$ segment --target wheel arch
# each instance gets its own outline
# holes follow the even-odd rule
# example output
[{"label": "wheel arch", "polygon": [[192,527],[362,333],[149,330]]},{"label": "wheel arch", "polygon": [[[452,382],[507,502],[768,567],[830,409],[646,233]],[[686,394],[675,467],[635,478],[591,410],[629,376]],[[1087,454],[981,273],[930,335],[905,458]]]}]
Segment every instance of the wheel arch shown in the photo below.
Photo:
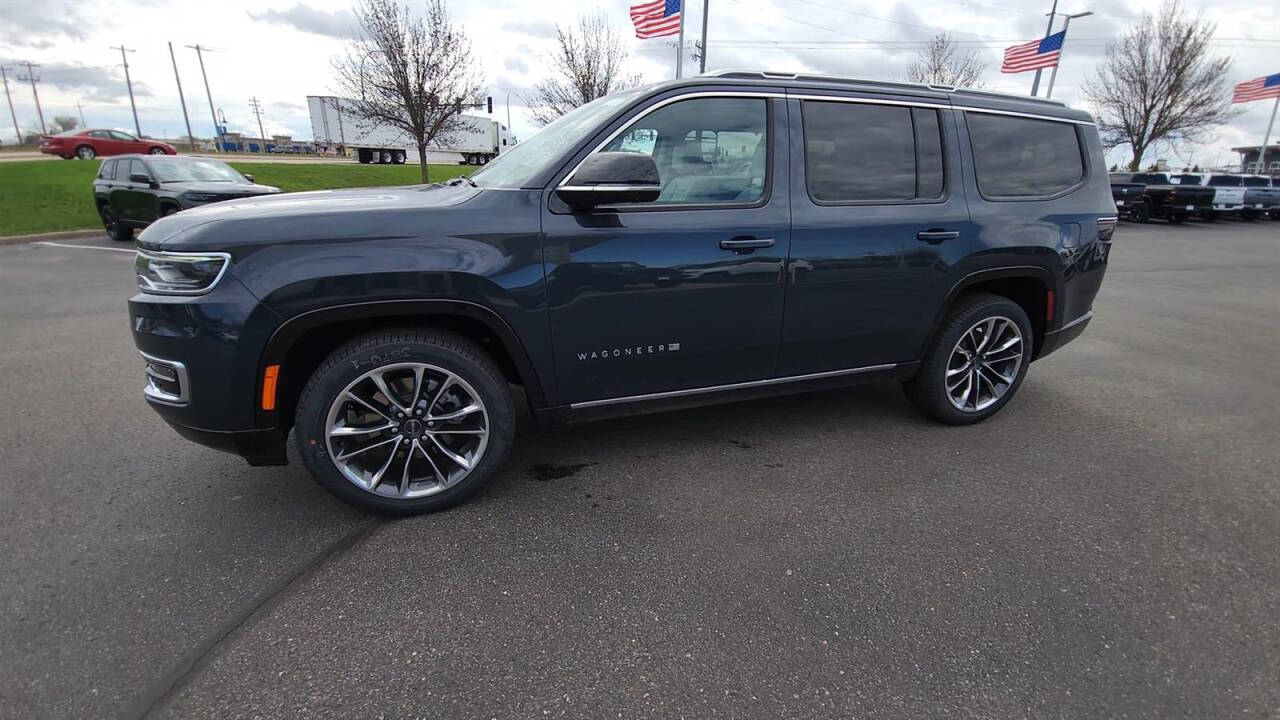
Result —
[{"label": "wheel arch", "polygon": [[967,293],[982,292],[1005,297],[1021,306],[1030,319],[1033,330],[1033,360],[1039,356],[1043,347],[1046,331],[1051,327],[1056,327],[1060,296],[1059,285],[1053,273],[1041,266],[1028,265],[986,269],[968,274],[960,280],[950,289],[936,314],[929,333],[918,354],[921,359],[943,328],[946,319],[958,299]]},{"label": "wheel arch", "polygon": [[[333,350],[354,337],[384,328],[409,327],[441,329],[457,333],[477,343],[492,356],[508,380],[524,386],[533,407],[545,406],[546,400],[541,381],[521,341],[504,319],[492,310],[481,305],[459,300],[386,300],[339,305],[302,313],[281,324],[268,341],[257,368],[254,401],[260,427],[275,424],[283,430],[292,424],[297,401],[305,384],[315,369]],[[280,365],[275,411],[263,411],[258,400],[262,395],[264,370],[271,365]]]}]

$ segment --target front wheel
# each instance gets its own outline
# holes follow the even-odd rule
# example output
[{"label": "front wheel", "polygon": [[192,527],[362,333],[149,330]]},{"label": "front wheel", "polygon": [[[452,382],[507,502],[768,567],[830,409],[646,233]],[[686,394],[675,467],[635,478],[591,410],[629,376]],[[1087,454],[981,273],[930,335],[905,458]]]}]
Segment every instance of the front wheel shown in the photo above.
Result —
[{"label": "front wheel", "polygon": [[503,374],[484,351],[466,339],[448,333],[402,330],[363,336],[336,350],[309,379],[296,410],[296,442],[300,456],[315,479],[332,494],[357,507],[382,514],[411,515],[441,509],[460,502],[478,491],[504,462],[514,437],[515,417],[513,402]]},{"label": "front wheel", "polygon": [[941,330],[928,351],[916,375],[903,386],[907,396],[920,411],[938,421],[955,425],[966,425],[982,421],[999,411],[1011,399],[1024,378],[1031,359],[1033,336],[1030,322],[1022,307],[1007,298],[983,293],[964,296],[948,315]]},{"label": "front wheel", "polygon": [[105,230],[112,240],[119,242],[127,242],[133,239],[133,229],[120,223],[114,212],[109,205],[104,204],[99,207],[100,216]]},{"label": "front wheel", "polygon": [[158,147],[154,147],[149,150],[149,155],[162,155],[166,154],[165,149]]}]

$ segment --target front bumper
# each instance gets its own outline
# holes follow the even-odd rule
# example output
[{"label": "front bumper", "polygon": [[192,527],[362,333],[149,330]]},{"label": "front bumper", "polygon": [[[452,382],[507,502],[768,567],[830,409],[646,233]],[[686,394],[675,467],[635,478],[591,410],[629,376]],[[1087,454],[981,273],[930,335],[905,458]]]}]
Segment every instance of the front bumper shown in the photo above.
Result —
[{"label": "front bumper", "polygon": [[242,455],[252,464],[284,464],[284,438],[277,428],[260,426],[256,409],[258,366],[267,340],[280,320],[259,302],[229,272],[209,294],[194,296],[171,296],[140,293],[129,300],[130,323],[135,343],[142,356],[139,360],[140,379],[145,378],[143,393],[150,407],[182,436],[206,446]]}]

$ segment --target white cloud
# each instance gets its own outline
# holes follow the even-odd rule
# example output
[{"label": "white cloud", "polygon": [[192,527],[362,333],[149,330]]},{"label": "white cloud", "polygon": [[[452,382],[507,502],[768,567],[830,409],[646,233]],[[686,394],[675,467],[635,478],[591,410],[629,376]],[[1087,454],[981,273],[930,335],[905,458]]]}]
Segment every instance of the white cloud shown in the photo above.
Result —
[{"label": "white cloud", "polygon": [[[133,128],[116,43],[138,48],[129,58],[141,126],[145,133],[172,137],[185,132],[166,41],[173,41],[194,132],[207,136],[211,131],[210,111],[195,54],[184,46],[198,43],[213,49],[204,56],[214,106],[224,112],[233,129],[258,131],[247,100],[254,95],[264,102],[263,123],[272,131],[311,136],[304,96],[335,91],[331,61],[354,26],[350,0],[225,0],[213,8],[193,8],[189,0],[102,0],[92,3],[44,0],[7,3],[0,29],[0,58],[8,66],[21,59],[43,64],[40,94],[46,117],[76,113],[75,102],[81,102],[90,125]],[[1027,94],[1032,75],[1001,75],[998,70],[1002,46],[1044,32],[1044,3],[1003,0],[924,0],[890,3],[867,0],[712,0],[708,60],[709,68],[736,67],[821,72],[889,79],[903,78],[915,46],[869,45],[865,42],[916,42],[942,28],[969,42],[988,64],[987,85],[994,89]],[[508,93],[515,133],[526,137],[534,128],[524,116],[519,97],[545,73],[544,54],[552,49],[556,23],[573,23],[578,12],[602,9],[629,35],[628,0],[572,0],[551,4],[512,0],[450,0],[451,13],[468,29],[498,116],[505,119]],[[1183,0],[1218,26],[1216,51],[1235,56],[1232,83],[1277,71],[1280,4],[1237,0]],[[1090,4],[1096,15],[1073,22],[1054,96],[1077,105],[1082,84],[1105,54],[1105,39],[1117,37],[1151,3],[1146,0],[1117,0],[1102,6]],[[1210,143],[1182,153],[1198,162],[1233,159],[1231,145],[1260,142],[1270,108],[1254,102]],[[627,69],[655,82],[674,76],[674,49],[670,38],[631,42],[632,56]],[[38,127],[29,87],[9,75],[19,121],[25,127]],[[701,3],[689,0],[689,50],[700,31]],[[1238,38],[1256,38],[1273,44],[1250,48]],[[9,139],[11,123],[0,117],[0,137]],[[1156,155],[1179,158],[1164,147]],[[1123,161],[1123,150],[1108,161]],[[687,59],[686,72],[697,67]]]}]

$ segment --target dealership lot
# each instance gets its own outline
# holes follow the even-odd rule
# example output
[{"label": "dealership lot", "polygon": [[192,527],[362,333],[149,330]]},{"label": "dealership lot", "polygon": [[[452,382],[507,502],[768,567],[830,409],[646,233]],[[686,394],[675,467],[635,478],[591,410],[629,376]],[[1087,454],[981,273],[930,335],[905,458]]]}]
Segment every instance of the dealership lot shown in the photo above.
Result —
[{"label": "dealership lot", "polygon": [[506,469],[481,497],[446,513],[400,521],[373,520],[326,496],[298,466],[259,469],[181,440],[146,408],[123,301],[132,293],[131,255],[100,236],[0,248],[0,395],[4,402],[0,575],[0,717],[420,716],[468,717],[1238,716],[1274,714],[1280,706],[1280,442],[1280,382],[1280,222],[1121,226],[1091,327],[1082,338],[1034,367],[1016,399],[989,423],[963,429],[938,426],[917,417],[895,387],[876,386],[614,421],[541,434],[526,424]]}]

